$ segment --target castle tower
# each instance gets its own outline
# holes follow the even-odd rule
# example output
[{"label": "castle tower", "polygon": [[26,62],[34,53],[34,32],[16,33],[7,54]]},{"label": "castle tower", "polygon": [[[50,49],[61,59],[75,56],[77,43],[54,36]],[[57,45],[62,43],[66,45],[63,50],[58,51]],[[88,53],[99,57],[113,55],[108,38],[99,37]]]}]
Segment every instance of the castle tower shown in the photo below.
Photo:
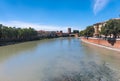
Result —
[{"label": "castle tower", "polygon": [[71,28],[68,28],[68,34],[71,34]]}]

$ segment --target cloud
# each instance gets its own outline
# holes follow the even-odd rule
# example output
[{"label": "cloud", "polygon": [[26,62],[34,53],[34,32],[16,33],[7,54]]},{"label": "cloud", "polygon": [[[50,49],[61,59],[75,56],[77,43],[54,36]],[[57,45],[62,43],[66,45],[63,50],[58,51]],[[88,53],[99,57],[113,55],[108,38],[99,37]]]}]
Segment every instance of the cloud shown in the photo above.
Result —
[{"label": "cloud", "polygon": [[[41,30],[52,31],[58,31],[63,30],[61,31],[67,32],[67,28],[71,26],[57,26],[47,25],[43,25],[39,24],[29,23],[18,21],[10,21],[4,22],[0,21],[0,23],[6,26],[17,27],[23,28],[27,28],[31,27],[37,30]],[[74,27],[70,27],[73,29],[80,29],[76,27],[77,28]]]},{"label": "cloud", "polygon": [[109,0],[94,0],[94,7],[93,8],[94,14],[96,14],[100,11],[108,4]]}]

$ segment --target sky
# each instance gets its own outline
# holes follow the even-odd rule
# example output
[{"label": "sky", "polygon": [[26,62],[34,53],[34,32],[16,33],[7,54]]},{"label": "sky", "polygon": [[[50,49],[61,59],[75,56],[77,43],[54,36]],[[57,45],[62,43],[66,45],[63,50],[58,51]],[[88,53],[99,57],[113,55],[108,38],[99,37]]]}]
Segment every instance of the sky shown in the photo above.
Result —
[{"label": "sky", "polygon": [[112,18],[118,18],[120,13],[120,0],[0,0],[0,23],[4,25],[11,26],[20,27],[24,28],[25,27],[32,27],[37,30],[44,30],[55,31],[60,30],[67,31],[67,28],[70,27],[75,30],[82,30],[86,28],[87,26],[92,25],[98,22],[102,22]]}]

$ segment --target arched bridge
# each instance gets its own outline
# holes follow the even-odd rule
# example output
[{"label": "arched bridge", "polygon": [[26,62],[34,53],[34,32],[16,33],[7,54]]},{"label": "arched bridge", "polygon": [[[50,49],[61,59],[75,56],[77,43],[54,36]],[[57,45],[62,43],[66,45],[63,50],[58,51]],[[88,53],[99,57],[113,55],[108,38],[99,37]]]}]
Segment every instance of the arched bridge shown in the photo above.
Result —
[{"label": "arched bridge", "polygon": [[77,34],[69,34],[70,37],[78,37],[80,36],[76,33]]}]

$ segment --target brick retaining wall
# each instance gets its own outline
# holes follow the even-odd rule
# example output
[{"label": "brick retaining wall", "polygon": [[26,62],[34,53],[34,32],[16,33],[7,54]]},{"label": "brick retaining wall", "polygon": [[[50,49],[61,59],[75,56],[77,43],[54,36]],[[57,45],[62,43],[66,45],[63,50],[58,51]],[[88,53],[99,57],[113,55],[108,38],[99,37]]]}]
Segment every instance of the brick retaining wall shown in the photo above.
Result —
[{"label": "brick retaining wall", "polygon": [[110,41],[97,38],[87,38],[89,39],[82,37],[81,39],[84,41],[97,44],[100,45],[107,46],[108,47],[120,49],[120,40],[116,40]]}]

